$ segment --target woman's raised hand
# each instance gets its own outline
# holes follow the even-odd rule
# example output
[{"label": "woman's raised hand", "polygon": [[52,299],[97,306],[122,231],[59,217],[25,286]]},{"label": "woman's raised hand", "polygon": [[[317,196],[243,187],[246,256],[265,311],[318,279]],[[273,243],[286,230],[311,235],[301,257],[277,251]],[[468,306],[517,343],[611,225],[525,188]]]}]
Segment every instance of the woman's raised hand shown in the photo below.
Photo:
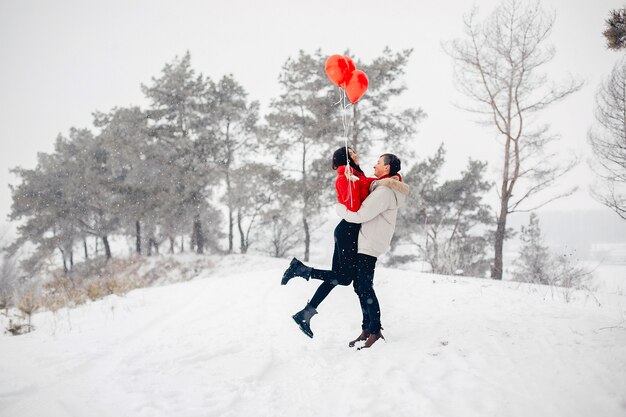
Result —
[{"label": "woman's raised hand", "polygon": [[349,168],[350,167],[346,167],[344,174],[348,181],[353,182],[355,182],[359,180],[358,176],[354,175]]}]

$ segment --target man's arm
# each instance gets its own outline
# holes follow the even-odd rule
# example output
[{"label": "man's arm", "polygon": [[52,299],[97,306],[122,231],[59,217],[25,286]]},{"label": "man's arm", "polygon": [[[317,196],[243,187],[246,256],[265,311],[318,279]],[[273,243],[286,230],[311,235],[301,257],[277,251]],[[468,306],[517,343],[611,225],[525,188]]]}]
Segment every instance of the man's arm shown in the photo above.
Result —
[{"label": "man's arm", "polygon": [[363,202],[360,209],[356,212],[350,212],[343,204],[336,204],[336,213],[345,220],[351,223],[364,223],[371,220],[379,214],[385,211],[388,207],[388,193],[392,193],[392,190],[384,188],[376,192],[372,192]]}]

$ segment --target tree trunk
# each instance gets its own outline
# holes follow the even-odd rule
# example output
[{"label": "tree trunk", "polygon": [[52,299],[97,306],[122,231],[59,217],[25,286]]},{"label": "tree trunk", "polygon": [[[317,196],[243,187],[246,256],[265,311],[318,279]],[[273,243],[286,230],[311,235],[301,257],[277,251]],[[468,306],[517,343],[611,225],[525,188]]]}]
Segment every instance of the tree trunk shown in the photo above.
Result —
[{"label": "tree trunk", "polygon": [[229,232],[228,236],[229,242],[228,252],[229,254],[233,252],[234,231],[234,227],[233,210],[231,198],[231,191],[230,176],[228,172],[228,167],[226,170],[226,178],[228,207],[229,223]]},{"label": "tree trunk", "polygon": [[229,132],[230,122],[227,122],[226,129],[226,137],[227,155],[225,164],[225,168],[227,192],[227,200],[229,215],[229,245],[228,252],[229,254],[233,252],[234,238],[234,219],[233,212],[232,193],[232,189],[230,179],[230,172],[231,154],[232,152],[230,144]]},{"label": "tree trunk", "polygon": [[308,222],[305,214],[303,212],[303,223],[305,235],[305,248],[304,261],[307,262],[309,261],[310,247],[310,234]]},{"label": "tree trunk", "polygon": [[70,249],[69,254],[70,266],[70,270],[73,270],[74,263],[73,260],[73,249]]},{"label": "tree trunk", "polygon": [[[508,203],[511,195],[512,189],[510,174],[510,152],[511,140],[509,123],[507,126],[506,137],[504,148],[504,161],[502,183],[500,193],[500,199],[501,203],[500,212],[498,216],[494,247],[494,262],[491,268],[491,279],[502,280],[503,268],[503,248],[508,210]],[[518,164],[514,170],[518,170]]]},{"label": "tree trunk", "polygon": [[503,246],[505,235],[507,215],[508,213],[508,198],[501,200],[501,209],[498,218],[495,239],[495,244],[494,263],[491,269],[491,278],[494,279],[501,280],[503,273]]},{"label": "tree trunk", "polygon": [[99,238],[97,237],[95,237],[95,256],[97,257],[99,252],[99,248],[98,244]]},{"label": "tree trunk", "polygon": [[431,242],[432,240],[431,251],[432,251],[431,256],[431,268],[433,273],[440,273],[439,250],[439,246],[437,240],[437,230],[432,230]]},{"label": "tree trunk", "polygon": [[199,254],[203,254],[204,252],[204,238],[202,230],[201,221],[198,215],[196,218],[194,221],[194,232],[197,248],[197,253]]},{"label": "tree trunk", "polygon": [[61,249],[59,249],[61,253],[62,257],[62,261],[63,265],[64,274],[67,274],[69,271],[67,266],[66,257],[64,251]]},{"label": "tree trunk", "polygon": [[148,238],[147,247],[147,256],[152,256],[152,237]]},{"label": "tree trunk", "polygon": [[107,262],[112,257],[110,247],[107,236],[103,236],[102,239],[105,251],[106,258]]},{"label": "tree trunk", "polygon": [[86,262],[89,258],[88,257],[88,253],[87,242],[86,237],[83,241],[84,247],[84,256]]},{"label": "tree trunk", "polygon": [[302,213],[303,227],[305,235],[305,248],[304,261],[307,262],[309,261],[310,242],[310,234],[309,227],[307,219],[308,207],[307,177],[306,164],[306,143],[304,138],[302,138],[302,152],[303,150],[302,159],[302,188],[303,206]]},{"label": "tree trunk", "polygon": [[248,245],[248,244],[242,225],[242,219],[241,212],[239,209],[237,212],[237,220],[238,228],[240,236],[240,250],[242,254],[243,254],[247,253]]},{"label": "tree trunk", "polygon": [[170,254],[174,254],[175,238],[171,236],[169,237],[170,247],[169,252]]},{"label": "tree trunk", "polygon": [[138,220],[136,220],[136,253],[137,255],[141,255],[141,230],[140,221]]},{"label": "tree trunk", "polygon": [[184,235],[181,235],[181,250],[180,248],[181,253],[184,253]]}]

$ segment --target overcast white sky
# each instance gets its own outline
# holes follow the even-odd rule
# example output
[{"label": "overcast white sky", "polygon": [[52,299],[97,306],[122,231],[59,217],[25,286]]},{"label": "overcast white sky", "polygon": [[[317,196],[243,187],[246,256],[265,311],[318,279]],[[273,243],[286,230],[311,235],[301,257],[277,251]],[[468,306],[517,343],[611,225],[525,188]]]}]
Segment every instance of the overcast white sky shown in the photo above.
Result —
[{"label": "overcast white sky", "polygon": [[[458,172],[470,157],[489,160],[494,171],[499,153],[493,131],[472,122],[472,116],[454,107],[453,103],[462,99],[453,87],[451,59],[441,49],[441,42],[462,34],[462,16],[472,7],[472,2],[460,0],[435,1],[391,0],[386,2],[363,0],[356,2],[323,0],[304,2],[290,0],[266,2],[249,0],[210,1],[65,1],[0,0],[0,220],[4,220],[10,209],[11,199],[7,184],[16,181],[7,171],[13,166],[34,167],[37,152],[51,152],[57,134],[66,133],[70,127],[91,127],[92,111],[145,103],[140,86],[158,74],[165,63],[189,50],[196,70],[216,79],[230,72],[263,107],[279,92],[277,78],[283,63],[300,49],[312,51],[319,47],[328,55],[350,49],[357,59],[369,60],[381,54],[386,45],[395,50],[415,48],[406,76],[407,91],[399,104],[422,107],[428,114],[417,139],[421,157],[432,154],[441,141],[445,142],[449,157],[448,173]],[[583,90],[544,113],[543,119],[551,123],[553,132],[561,134],[565,147],[578,153],[584,161],[564,182],[563,186],[577,182],[582,190],[573,197],[551,204],[551,208],[585,209],[602,207],[587,195],[593,177],[583,159],[588,156],[587,131],[593,122],[594,96],[596,88],[622,54],[606,50],[602,33],[610,9],[622,7],[624,2],[616,0],[542,0],[544,8],[557,11],[557,20],[550,41],[557,47],[557,56],[548,69],[556,80],[569,73],[587,82]],[[474,3],[484,12],[490,11],[498,1],[480,0]]]}]

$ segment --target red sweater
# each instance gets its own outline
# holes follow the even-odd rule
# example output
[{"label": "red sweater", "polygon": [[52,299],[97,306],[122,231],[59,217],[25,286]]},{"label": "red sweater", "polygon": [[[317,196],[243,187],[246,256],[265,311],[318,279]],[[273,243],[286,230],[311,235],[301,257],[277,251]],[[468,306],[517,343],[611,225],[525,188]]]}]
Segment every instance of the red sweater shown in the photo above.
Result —
[{"label": "red sweater", "polygon": [[378,178],[367,178],[364,173],[357,171],[350,167],[349,168],[351,173],[358,178],[358,181],[348,181],[345,175],[346,164],[337,168],[337,178],[335,183],[335,187],[337,192],[337,198],[340,203],[346,206],[348,210],[355,212],[359,210],[361,204],[369,194],[369,188],[371,183]]}]

